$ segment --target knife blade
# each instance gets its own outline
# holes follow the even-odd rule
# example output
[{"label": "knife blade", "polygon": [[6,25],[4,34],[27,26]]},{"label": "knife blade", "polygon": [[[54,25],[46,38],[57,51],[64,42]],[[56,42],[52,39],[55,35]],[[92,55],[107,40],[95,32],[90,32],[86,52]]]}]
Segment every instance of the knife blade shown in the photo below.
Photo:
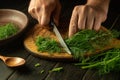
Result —
[{"label": "knife blade", "polygon": [[71,51],[70,50],[63,39],[58,29],[57,28],[56,24],[52,21],[50,23],[53,28],[53,30],[59,41],[64,50],[69,54],[71,54]]}]

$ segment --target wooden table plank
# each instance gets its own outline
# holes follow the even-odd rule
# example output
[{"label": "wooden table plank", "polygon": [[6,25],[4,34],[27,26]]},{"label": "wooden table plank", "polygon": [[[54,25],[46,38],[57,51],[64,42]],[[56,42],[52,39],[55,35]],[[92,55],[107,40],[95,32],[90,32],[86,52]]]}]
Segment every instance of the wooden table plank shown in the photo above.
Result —
[{"label": "wooden table plank", "polygon": [[61,62],[62,63],[58,63],[54,68],[61,67],[63,67],[63,70],[59,72],[51,72],[47,77],[45,80],[74,80],[72,79],[77,80],[81,80],[84,75],[86,71],[86,70],[79,69],[81,68],[76,66],[75,67],[74,63],[69,63],[71,62],[67,63]]},{"label": "wooden table plank", "polygon": [[12,75],[11,74],[15,71],[13,69],[9,68],[1,61],[0,62],[0,80],[7,80],[8,77]]},{"label": "wooden table plank", "polygon": [[120,73],[120,72],[112,72],[108,74],[101,77],[99,80],[120,80],[120,75],[119,77]]},{"label": "wooden table plank", "polygon": [[[13,75],[7,80],[42,80],[49,74],[49,70],[53,68],[56,63],[56,62],[49,61],[40,59],[41,58],[36,58],[32,56],[29,56],[27,60],[27,63],[25,64],[26,65],[16,70],[14,74],[13,72]],[[36,65],[38,63],[41,65],[39,67],[35,67],[35,63]],[[41,71],[44,70],[44,71],[42,74]]]},{"label": "wooden table plank", "polygon": [[119,80],[120,79],[119,75],[120,73],[118,72],[119,73],[114,72],[116,73],[112,72],[108,74],[104,75],[97,74],[99,73],[95,70],[91,70],[89,69],[84,76],[82,80]]}]

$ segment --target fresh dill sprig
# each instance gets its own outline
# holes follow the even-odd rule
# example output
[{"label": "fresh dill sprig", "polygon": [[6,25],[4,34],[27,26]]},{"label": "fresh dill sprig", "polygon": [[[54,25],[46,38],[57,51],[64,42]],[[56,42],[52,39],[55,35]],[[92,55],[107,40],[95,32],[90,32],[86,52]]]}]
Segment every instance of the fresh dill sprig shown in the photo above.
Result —
[{"label": "fresh dill sprig", "polygon": [[84,58],[82,62],[82,59],[81,62],[74,65],[78,65],[83,69],[97,69],[99,73],[99,74],[103,74],[101,75],[106,74],[112,71],[118,71],[116,72],[120,71],[120,49],[113,48],[115,49],[108,50],[102,53],[95,55],[94,55],[90,57],[88,58],[90,59],[85,58],[87,59]]}]

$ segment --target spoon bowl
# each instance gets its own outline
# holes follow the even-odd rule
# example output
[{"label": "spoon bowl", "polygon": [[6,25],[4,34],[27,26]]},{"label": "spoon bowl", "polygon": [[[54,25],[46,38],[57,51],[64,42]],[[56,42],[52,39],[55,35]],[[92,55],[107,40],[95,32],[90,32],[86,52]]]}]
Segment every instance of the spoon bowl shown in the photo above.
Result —
[{"label": "spoon bowl", "polygon": [[9,67],[14,67],[21,66],[25,64],[25,60],[23,58],[17,57],[9,57],[1,56],[0,54],[0,59]]}]

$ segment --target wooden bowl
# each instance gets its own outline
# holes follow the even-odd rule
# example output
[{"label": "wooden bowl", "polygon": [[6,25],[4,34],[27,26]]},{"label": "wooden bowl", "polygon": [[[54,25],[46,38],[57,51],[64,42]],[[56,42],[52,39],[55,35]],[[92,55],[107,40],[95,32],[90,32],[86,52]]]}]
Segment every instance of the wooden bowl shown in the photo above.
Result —
[{"label": "wooden bowl", "polygon": [[17,33],[16,34],[4,39],[1,39],[0,42],[0,46],[7,44],[7,43],[12,41],[22,34],[26,28],[28,23],[28,19],[26,15],[22,12],[17,10],[11,9],[0,9],[0,25],[3,25],[8,23],[12,23],[16,25],[19,29]]}]

